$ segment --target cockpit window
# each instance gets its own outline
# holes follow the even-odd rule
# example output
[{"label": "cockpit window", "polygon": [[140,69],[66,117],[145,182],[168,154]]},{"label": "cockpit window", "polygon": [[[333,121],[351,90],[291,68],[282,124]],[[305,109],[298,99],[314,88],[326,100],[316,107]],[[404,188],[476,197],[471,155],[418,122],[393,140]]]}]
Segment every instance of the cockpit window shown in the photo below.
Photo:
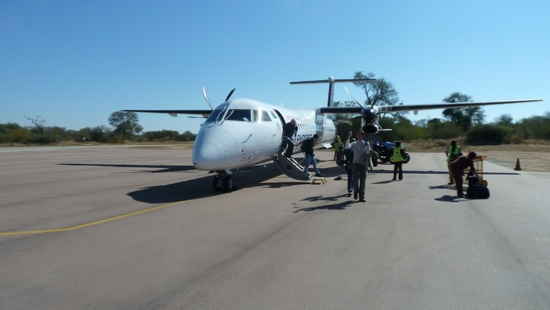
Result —
[{"label": "cockpit window", "polygon": [[267,111],[263,111],[262,109],[262,121],[271,121],[271,117],[270,119],[268,112],[267,114]]},{"label": "cockpit window", "polygon": [[228,111],[227,116],[227,120],[236,121],[241,121],[250,122],[251,120],[251,111],[247,109],[233,109]]},{"label": "cockpit window", "polygon": [[225,109],[217,109],[213,111],[212,112],[207,119],[206,122],[214,122],[221,119],[220,118],[224,115],[220,116],[220,112],[221,113],[225,112]]},{"label": "cockpit window", "polygon": [[271,119],[268,114],[267,111],[259,110],[253,110],[254,117],[254,121],[256,122],[271,121]]}]

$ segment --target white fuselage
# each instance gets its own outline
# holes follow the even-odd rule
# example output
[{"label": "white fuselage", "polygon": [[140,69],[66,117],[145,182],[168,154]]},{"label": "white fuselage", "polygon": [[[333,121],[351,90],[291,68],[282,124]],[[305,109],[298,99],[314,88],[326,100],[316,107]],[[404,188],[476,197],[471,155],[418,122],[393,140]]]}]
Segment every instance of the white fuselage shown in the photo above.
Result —
[{"label": "white fuselage", "polygon": [[311,137],[315,134],[320,135],[317,143],[330,142],[335,138],[336,130],[330,117],[319,114],[318,109],[289,109],[249,99],[238,98],[223,103],[214,109],[200,129],[196,137],[192,156],[193,164],[197,169],[209,171],[228,170],[244,167],[270,160],[280,149],[283,137],[283,126],[292,119],[296,120],[298,131],[294,138],[294,143],[298,143]]}]

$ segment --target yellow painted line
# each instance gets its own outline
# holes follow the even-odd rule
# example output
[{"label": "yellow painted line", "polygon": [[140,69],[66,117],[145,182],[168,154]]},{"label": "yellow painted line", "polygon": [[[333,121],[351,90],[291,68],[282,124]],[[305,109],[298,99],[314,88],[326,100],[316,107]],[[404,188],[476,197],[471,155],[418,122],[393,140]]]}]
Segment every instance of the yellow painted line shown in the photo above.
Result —
[{"label": "yellow painted line", "polygon": [[75,226],[67,228],[52,229],[42,230],[26,231],[10,232],[0,232],[0,236],[20,235],[35,234],[54,233],[72,231],[109,222],[141,214],[165,208],[181,203],[186,201],[180,201],[172,203],[163,205],[143,210],[121,215],[96,221]]}]

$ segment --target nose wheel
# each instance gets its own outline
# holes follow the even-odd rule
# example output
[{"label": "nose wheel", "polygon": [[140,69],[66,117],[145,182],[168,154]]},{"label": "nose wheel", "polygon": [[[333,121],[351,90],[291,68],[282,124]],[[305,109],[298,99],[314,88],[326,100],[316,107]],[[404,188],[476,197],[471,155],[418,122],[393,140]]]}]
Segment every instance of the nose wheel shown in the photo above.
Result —
[{"label": "nose wheel", "polygon": [[218,175],[213,178],[213,189],[218,192],[229,192],[233,191],[236,187],[233,179],[231,175],[224,171],[218,171]]}]

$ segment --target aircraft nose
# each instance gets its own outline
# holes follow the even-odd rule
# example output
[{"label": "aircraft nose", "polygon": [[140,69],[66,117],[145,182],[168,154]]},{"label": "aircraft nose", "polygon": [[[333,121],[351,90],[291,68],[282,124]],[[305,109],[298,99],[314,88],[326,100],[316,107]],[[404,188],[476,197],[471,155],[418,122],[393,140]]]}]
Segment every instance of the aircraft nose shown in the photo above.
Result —
[{"label": "aircraft nose", "polygon": [[220,165],[221,153],[218,147],[212,143],[206,142],[195,146],[193,150],[192,158],[195,168],[203,170],[217,170]]}]

